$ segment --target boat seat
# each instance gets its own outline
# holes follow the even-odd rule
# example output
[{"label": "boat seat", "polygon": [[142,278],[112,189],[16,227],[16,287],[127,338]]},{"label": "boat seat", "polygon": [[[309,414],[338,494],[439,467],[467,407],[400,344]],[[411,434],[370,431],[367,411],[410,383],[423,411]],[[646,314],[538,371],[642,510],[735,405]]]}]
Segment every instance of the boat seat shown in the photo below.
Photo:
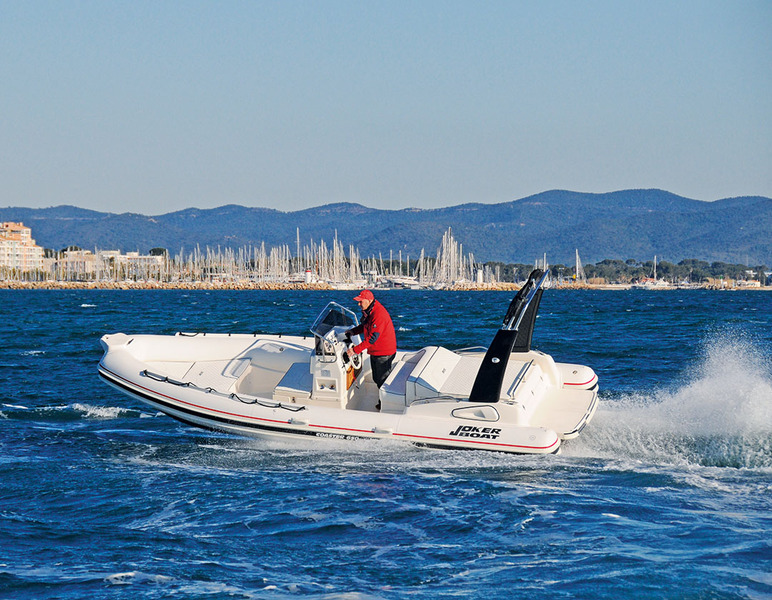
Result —
[{"label": "boat seat", "polygon": [[461,356],[455,368],[450,371],[447,377],[442,383],[439,391],[441,396],[460,397],[469,397],[476,377],[484,356],[482,352],[476,354]]},{"label": "boat seat", "polygon": [[310,371],[308,362],[297,362],[292,364],[275,388],[273,394],[274,401],[310,400],[313,382],[313,377]]},{"label": "boat seat", "polygon": [[252,365],[267,371],[284,372],[292,363],[304,360],[307,362],[311,352],[309,348],[304,348],[292,343],[273,340],[264,340],[260,339],[242,355],[236,358],[243,359],[248,359]]},{"label": "boat seat", "polygon": [[425,353],[418,362],[408,378],[406,389],[406,401],[408,405],[417,400],[435,397],[442,395],[442,388],[461,359],[460,355],[442,347],[430,346],[425,348]]},{"label": "boat seat", "polygon": [[379,391],[379,395],[381,403],[381,412],[398,413],[403,413],[407,404],[406,399],[406,390],[409,378],[416,366],[426,353],[426,349],[423,349],[409,356],[407,356],[395,364],[386,380],[381,387]]}]

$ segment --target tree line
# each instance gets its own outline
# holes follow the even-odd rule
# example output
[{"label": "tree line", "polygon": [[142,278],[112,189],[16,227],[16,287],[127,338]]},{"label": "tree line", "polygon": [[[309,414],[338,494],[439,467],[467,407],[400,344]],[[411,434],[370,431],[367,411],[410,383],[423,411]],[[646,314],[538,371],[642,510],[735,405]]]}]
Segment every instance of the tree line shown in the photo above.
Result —
[{"label": "tree line", "polygon": [[[685,259],[676,264],[668,261],[657,261],[656,266],[656,277],[672,283],[699,283],[711,280],[758,280],[763,285],[769,284],[768,269],[766,265],[748,265],[719,262],[709,262],[696,259]],[[616,283],[625,284],[634,283],[654,276],[655,260],[647,261],[606,259],[595,264],[587,264],[583,265],[587,280],[602,280],[606,283]],[[523,281],[534,267],[524,264],[486,263],[500,272],[502,281]],[[575,276],[575,265],[556,264],[549,266],[551,276],[557,280],[573,280]]]}]

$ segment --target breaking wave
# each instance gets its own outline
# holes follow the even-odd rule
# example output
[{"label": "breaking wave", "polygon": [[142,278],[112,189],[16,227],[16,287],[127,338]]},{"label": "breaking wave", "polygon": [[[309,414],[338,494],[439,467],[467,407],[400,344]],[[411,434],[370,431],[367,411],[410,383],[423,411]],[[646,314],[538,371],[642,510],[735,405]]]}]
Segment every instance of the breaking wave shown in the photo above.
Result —
[{"label": "breaking wave", "polygon": [[5,403],[1,404],[0,418],[8,418],[30,420],[42,420],[56,422],[77,421],[83,419],[91,419],[104,420],[139,415],[138,411],[132,409],[114,406],[100,406],[77,402],[69,405],[52,405],[36,407],[31,407],[24,405]]},{"label": "breaking wave", "polygon": [[85,418],[106,419],[110,419],[117,418],[124,415],[133,414],[129,409],[119,407],[103,406],[95,406],[87,404],[75,403],[70,408],[80,414]]},{"label": "breaking wave", "polygon": [[605,401],[592,422],[578,439],[566,445],[566,451],[572,455],[628,458],[658,463],[745,468],[772,468],[772,373],[768,358],[746,337],[731,337],[723,335],[706,343],[701,361],[692,371],[686,373],[685,383],[671,390],[654,390],[650,393],[639,393]]}]

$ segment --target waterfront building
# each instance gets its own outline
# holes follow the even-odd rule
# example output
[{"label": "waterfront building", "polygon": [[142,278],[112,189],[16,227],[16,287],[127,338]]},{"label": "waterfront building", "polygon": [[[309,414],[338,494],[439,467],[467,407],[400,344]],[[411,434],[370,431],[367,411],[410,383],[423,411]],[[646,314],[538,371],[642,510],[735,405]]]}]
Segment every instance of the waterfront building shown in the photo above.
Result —
[{"label": "waterfront building", "polygon": [[21,223],[11,222],[1,222],[0,227],[0,270],[4,272],[6,276],[14,272],[18,273],[42,270],[43,266],[43,248],[37,245],[31,235],[31,229]]},{"label": "waterfront building", "polygon": [[142,255],[137,251],[122,253],[117,250],[98,250],[94,253],[87,250],[67,250],[58,260],[57,269],[58,279],[67,280],[111,280],[115,281],[128,280],[159,280],[164,273],[164,256]]},{"label": "waterfront building", "polygon": [[137,251],[127,252],[123,254],[117,251],[102,251],[98,253],[101,260],[102,273],[116,280],[161,280],[164,275],[165,257],[161,255],[142,255]]},{"label": "waterfront building", "polygon": [[98,251],[94,252],[77,248],[71,248],[57,253],[50,257],[44,259],[44,270],[48,277],[56,281],[91,281],[160,280],[165,274],[165,262],[163,256],[141,255],[137,252],[129,252],[124,254],[117,250]]},{"label": "waterfront building", "polygon": [[94,279],[97,268],[96,256],[91,251],[73,248],[55,254],[57,255],[47,260],[48,266],[48,272],[52,274],[55,280],[64,281],[84,281]]}]

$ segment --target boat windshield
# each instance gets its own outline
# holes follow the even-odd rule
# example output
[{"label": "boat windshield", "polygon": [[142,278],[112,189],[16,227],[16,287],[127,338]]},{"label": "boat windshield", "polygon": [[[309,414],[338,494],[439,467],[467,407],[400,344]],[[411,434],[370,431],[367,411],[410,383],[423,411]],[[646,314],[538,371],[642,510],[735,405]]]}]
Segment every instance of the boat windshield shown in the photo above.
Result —
[{"label": "boat windshield", "polygon": [[316,336],[324,338],[327,333],[332,329],[338,327],[352,328],[358,325],[358,319],[354,312],[342,306],[335,302],[330,302],[322,311],[315,321],[311,328],[311,332]]}]

